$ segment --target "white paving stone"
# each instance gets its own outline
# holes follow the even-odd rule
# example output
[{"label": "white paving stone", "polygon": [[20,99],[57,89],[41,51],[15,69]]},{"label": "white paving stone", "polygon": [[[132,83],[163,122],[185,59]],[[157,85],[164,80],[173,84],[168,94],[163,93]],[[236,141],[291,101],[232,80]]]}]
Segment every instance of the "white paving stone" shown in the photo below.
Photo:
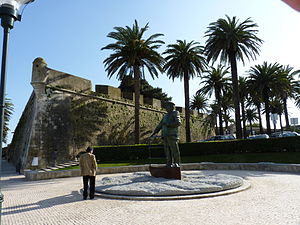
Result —
[{"label": "white paving stone", "polygon": [[[299,174],[251,171],[203,171],[204,174],[220,173],[239,176],[251,182],[251,189],[230,195],[208,198],[188,200],[158,201],[137,201],[96,198],[92,200],[83,201],[79,191],[82,187],[82,179],[78,177],[36,181],[26,181],[24,176],[16,175],[14,167],[11,171],[3,171],[1,187],[5,199],[2,210],[2,225],[126,225],[241,225],[300,225],[300,178]],[[97,180],[101,179],[105,176],[97,176]],[[110,176],[121,176],[118,174]]]}]

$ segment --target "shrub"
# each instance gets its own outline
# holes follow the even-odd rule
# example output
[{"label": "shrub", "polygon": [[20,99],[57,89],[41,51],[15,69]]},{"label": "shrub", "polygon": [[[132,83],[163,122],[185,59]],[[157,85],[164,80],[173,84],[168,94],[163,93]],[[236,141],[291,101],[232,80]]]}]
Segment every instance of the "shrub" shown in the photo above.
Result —
[{"label": "shrub", "polygon": [[94,147],[94,155],[95,153],[97,159],[99,159],[104,162],[115,161],[135,160],[138,159],[148,159],[151,153],[151,157],[164,157],[164,153],[162,145],[155,144],[150,146],[145,144],[140,144],[138,145],[131,145],[109,146],[98,146]]},{"label": "shrub", "polygon": [[[260,153],[283,152],[293,152],[300,151],[300,137],[287,137],[283,138],[257,139],[236,140],[224,141],[207,142],[189,143],[180,143],[179,145],[181,156],[197,156],[211,154],[222,154],[245,153]],[[103,162],[116,161],[121,161],[141,159],[147,159],[151,156],[152,158],[165,157],[163,147],[163,145],[156,144],[150,145],[142,144],[137,145],[131,145],[109,146],[98,146],[94,147],[94,153],[99,160]]]}]

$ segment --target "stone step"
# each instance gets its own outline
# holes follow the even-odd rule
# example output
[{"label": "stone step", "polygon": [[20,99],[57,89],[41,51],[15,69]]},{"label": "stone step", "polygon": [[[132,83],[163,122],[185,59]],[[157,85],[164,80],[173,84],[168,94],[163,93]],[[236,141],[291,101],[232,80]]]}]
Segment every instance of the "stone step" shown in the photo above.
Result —
[{"label": "stone step", "polygon": [[79,162],[77,161],[72,161],[64,163],[60,164],[55,165],[57,166],[51,166],[50,168],[50,166],[46,168],[41,169],[41,170],[48,171],[54,170],[57,169],[61,169],[73,166],[75,166],[79,165]]},{"label": "stone step", "polygon": [[52,170],[57,169],[57,167],[48,167],[44,169],[48,169]]}]

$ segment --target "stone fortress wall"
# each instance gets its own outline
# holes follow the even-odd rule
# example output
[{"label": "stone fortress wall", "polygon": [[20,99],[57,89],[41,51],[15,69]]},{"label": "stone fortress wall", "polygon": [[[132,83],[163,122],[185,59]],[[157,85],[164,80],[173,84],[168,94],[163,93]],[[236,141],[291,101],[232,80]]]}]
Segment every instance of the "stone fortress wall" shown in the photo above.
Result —
[{"label": "stone fortress wall", "polygon": [[[88,146],[134,144],[134,93],[128,92],[121,92],[120,89],[105,85],[96,85],[95,91],[92,91],[92,84],[90,80],[75,76],[48,68],[47,64],[42,58],[38,58],[33,61],[32,80],[33,92],[25,108],[14,133],[13,139],[10,145],[8,153],[9,160],[23,169],[31,168],[31,163],[34,157],[38,157],[38,168],[45,168],[52,165],[56,157],[56,163],[62,163],[74,160],[76,155]],[[147,139],[161,119],[165,111],[162,107],[161,100],[144,97],[141,95],[140,125],[141,133],[141,143],[147,143]],[[191,111],[191,132],[192,140],[198,140],[203,139],[213,134],[213,127],[203,126],[204,115],[200,115],[196,111]],[[185,127],[184,108],[180,107],[175,107],[181,114],[183,124],[180,128],[180,141],[184,143],[185,137]],[[57,151],[57,156],[53,153]]]}]

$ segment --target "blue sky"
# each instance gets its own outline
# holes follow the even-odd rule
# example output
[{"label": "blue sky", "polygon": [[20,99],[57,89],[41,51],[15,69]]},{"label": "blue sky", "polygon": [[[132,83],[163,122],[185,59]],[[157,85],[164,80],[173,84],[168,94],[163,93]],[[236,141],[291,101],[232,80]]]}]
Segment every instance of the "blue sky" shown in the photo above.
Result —
[{"label": "blue sky", "polygon": [[[267,61],[271,63],[277,62],[284,65],[288,64],[296,69],[300,69],[300,44],[299,40],[300,32],[300,13],[295,11],[279,0],[212,0],[208,1],[200,0],[154,0],[150,1],[142,0],[111,0],[107,1],[101,0],[37,0],[24,9],[22,22],[16,22],[15,27],[11,32],[9,50],[6,93],[16,107],[10,126],[13,132],[32,91],[30,83],[31,78],[32,62],[37,57],[43,57],[51,68],[92,80],[93,85],[104,84],[118,87],[119,83],[115,78],[108,79],[102,62],[111,52],[99,50],[112,41],[105,36],[116,26],[131,26],[136,18],[142,27],[148,22],[150,27],[145,36],[157,33],[163,33],[166,45],[159,50],[163,52],[167,44],[171,44],[180,39],[190,41],[195,40],[204,46],[205,42],[204,34],[209,24],[226,15],[235,16],[242,21],[249,17],[258,25],[258,36],[265,41],[261,48],[261,52],[256,61],[243,64],[239,61],[238,66],[239,75],[243,76],[250,66]],[[184,107],[184,100],[183,83],[178,80],[172,81],[163,74],[153,81],[149,75],[147,78],[150,84],[156,87],[160,87],[172,97],[176,105]],[[190,81],[190,96],[194,95],[199,88],[200,77]],[[291,117],[300,117],[300,111],[290,104]]]}]

